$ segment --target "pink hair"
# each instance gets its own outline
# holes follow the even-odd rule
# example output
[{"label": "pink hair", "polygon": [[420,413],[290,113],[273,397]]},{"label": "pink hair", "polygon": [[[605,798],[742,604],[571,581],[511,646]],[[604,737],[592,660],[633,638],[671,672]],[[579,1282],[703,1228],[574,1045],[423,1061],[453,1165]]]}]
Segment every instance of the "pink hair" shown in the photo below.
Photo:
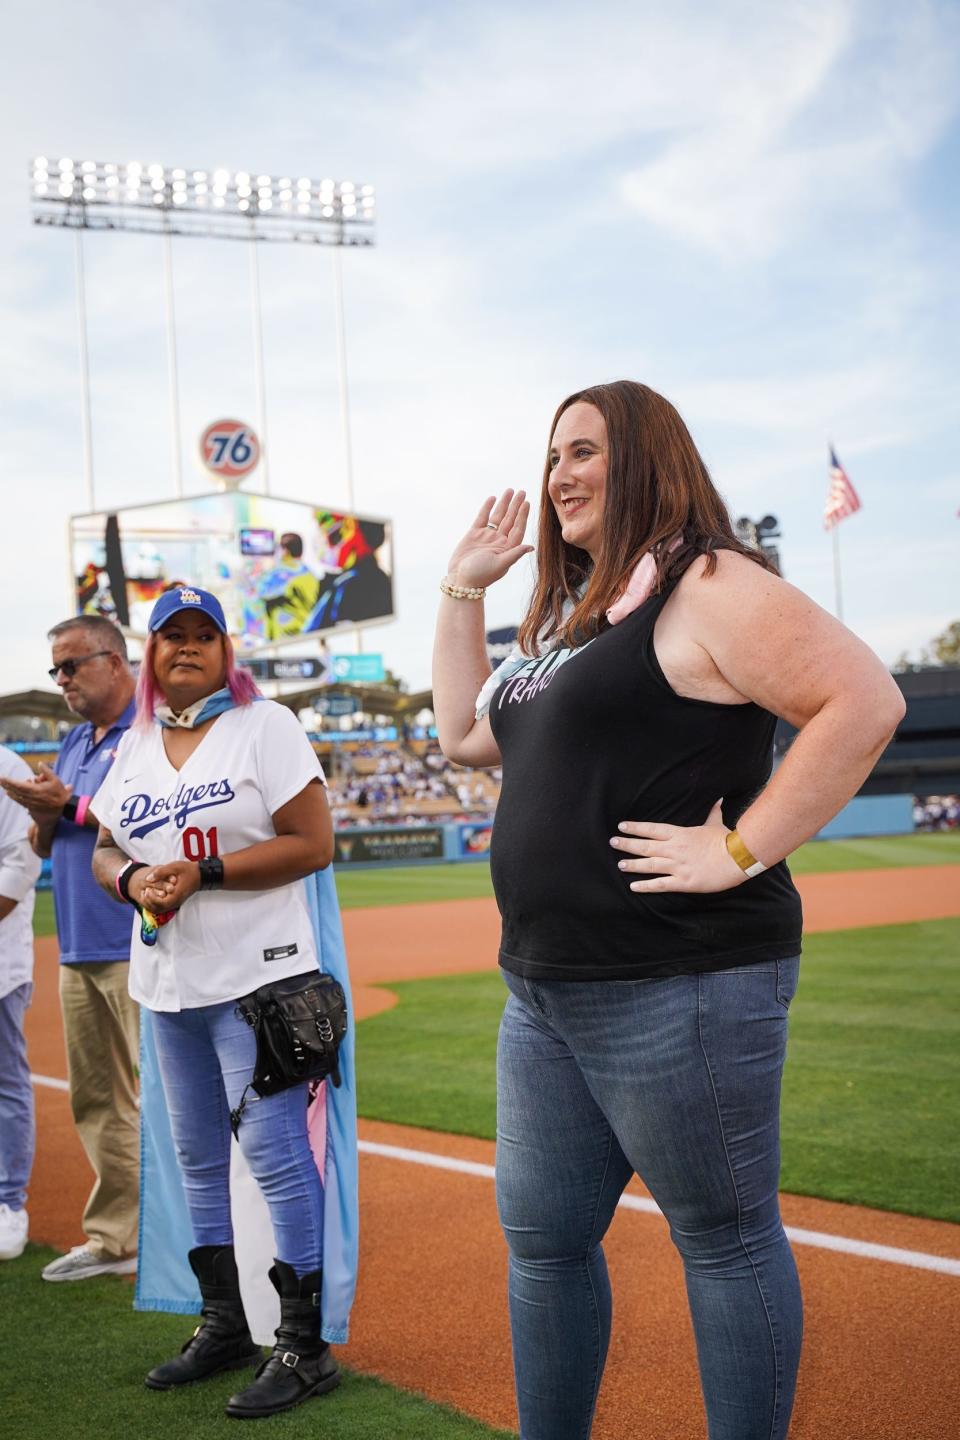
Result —
[{"label": "pink hair", "polygon": [[[154,656],[156,645],[155,633],[151,633],[146,640],[136,688],[136,713],[134,725],[148,727],[153,724],[155,710],[158,704],[165,701],[165,697],[156,679],[154,668]],[[249,672],[237,666],[232,642],[229,636],[224,636],[223,641],[226,666],[225,682],[236,705],[247,705],[262,694]]]}]

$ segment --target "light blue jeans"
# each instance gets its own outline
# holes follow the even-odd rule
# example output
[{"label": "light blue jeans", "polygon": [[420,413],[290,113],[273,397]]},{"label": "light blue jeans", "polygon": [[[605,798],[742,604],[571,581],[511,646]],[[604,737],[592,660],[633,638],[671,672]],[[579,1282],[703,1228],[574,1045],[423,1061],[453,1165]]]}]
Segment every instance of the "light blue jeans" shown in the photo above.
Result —
[{"label": "light blue jeans", "polygon": [[0,1204],[6,1204],[13,1210],[22,1210],[26,1204],[27,1187],[33,1163],[35,1143],[35,1122],[34,1099],[24,1036],[24,1017],[30,1002],[33,986],[27,981],[0,999]]},{"label": "light blue jeans", "polygon": [[796,987],[799,961],[793,959],[704,974],[633,982],[534,982],[504,973],[509,990],[498,1049],[497,1200],[509,1252],[509,1298],[521,1440],[587,1440],[610,1339],[611,1295],[602,1243],[620,1195],[635,1170],[663,1210],[684,1265],[710,1440],[783,1440],[788,1430],[802,1335],[802,1305],[795,1263],[781,1223],[778,1204],[780,1083],[786,1047],[787,1011]]},{"label": "light blue jeans", "polygon": [[[229,1180],[231,1142],[230,1110],[238,1105],[255,1067],[256,1043],[253,1031],[237,1013],[234,1001],[174,1012],[153,1012],[155,1042],[162,1081],[196,1246],[233,1244]],[[298,1276],[310,1274],[322,1265],[323,1229],[323,1192],[307,1135],[308,1086],[303,1083],[262,1100],[250,1089],[239,1128],[239,1141],[245,1158],[264,1195],[273,1225],[277,1258],[292,1266]]]}]

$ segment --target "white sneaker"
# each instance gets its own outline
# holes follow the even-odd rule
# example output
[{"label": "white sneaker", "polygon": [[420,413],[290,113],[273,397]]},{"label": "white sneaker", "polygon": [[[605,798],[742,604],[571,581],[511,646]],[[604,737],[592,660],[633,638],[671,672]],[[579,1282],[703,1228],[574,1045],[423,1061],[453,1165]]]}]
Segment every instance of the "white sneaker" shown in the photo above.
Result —
[{"label": "white sneaker", "polygon": [[135,1273],[137,1268],[137,1256],[118,1259],[111,1259],[96,1255],[85,1244],[73,1248],[66,1254],[49,1263],[41,1273],[41,1278],[48,1281],[59,1282],[80,1280],[106,1274],[125,1275]]},{"label": "white sneaker", "polygon": [[9,1260],[19,1257],[25,1249],[28,1235],[28,1216],[25,1209],[14,1210],[5,1203],[0,1205],[0,1260]]}]

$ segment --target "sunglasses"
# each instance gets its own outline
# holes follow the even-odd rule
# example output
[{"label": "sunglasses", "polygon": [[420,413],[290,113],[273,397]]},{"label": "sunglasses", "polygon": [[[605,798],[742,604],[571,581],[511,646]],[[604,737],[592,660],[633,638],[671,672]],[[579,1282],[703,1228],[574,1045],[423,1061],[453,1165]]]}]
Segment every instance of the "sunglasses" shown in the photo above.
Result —
[{"label": "sunglasses", "polygon": [[55,681],[61,673],[68,679],[73,678],[78,668],[90,660],[113,653],[104,649],[75,659],[67,659],[58,665],[51,668],[47,672],[51,679]]}]

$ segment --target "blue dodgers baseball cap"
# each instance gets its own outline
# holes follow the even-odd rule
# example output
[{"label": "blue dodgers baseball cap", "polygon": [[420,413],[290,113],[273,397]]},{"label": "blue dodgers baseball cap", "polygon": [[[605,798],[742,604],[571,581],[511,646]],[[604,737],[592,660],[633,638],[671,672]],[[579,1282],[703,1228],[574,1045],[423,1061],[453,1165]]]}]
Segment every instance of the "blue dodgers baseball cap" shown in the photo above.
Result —
[{"label": "blue dodgers baseball cap", "polygon": [[223,609],[218,599],[210,592],[200,589],[181,585],[166,592],[155,602],[148,624],[150,632],[156,632],[177,613],[188,610],[197,610],[209,617],[217,626],[223,634],[227,634],[227,626]]}]

